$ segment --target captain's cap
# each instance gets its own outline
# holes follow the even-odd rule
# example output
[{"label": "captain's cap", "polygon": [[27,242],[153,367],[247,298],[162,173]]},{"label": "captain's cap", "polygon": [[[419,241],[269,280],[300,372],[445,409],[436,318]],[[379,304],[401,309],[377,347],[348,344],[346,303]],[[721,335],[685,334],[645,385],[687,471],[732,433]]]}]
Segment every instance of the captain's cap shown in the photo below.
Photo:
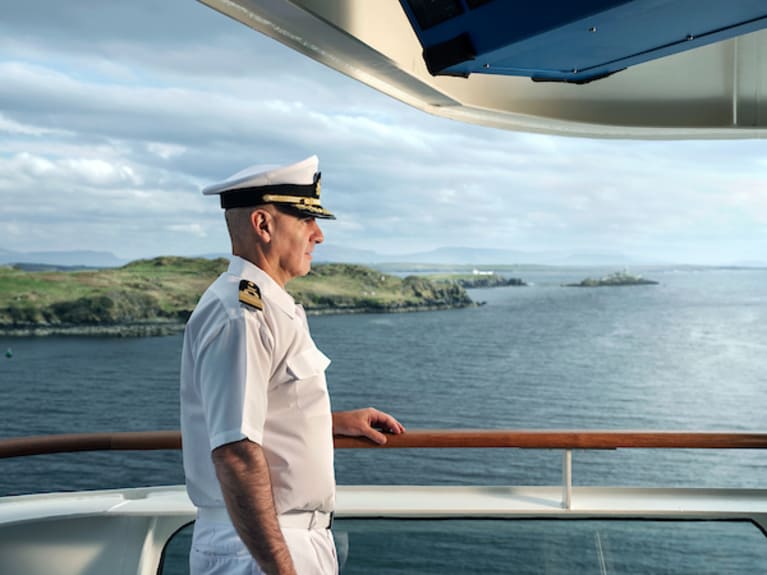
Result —
[{"label": "captain's cap", "polygon": [[222,182],[205,187],[201,192],[205,195],[219,195],[222,208],[250,207],[270,203],[286,207],[290,211],[303,215],[327,219],[335,219],[334,215],[320,205],[320,173],[318,169],[318,159],[316,155],[297,163],[279,167],[264,165],[252,166],[235,174]]}]

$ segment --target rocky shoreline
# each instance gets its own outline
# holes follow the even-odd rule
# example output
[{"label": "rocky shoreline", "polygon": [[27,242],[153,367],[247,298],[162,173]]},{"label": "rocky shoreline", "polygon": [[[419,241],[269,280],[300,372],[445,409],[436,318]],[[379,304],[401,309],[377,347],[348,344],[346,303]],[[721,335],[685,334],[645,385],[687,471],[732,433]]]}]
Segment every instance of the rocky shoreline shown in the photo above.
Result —
[{"label": "rocky shoreline", "polygon": [[0,327],[0,337],[37,337],[60,336],[103,337],[148,337],[165,336],[183,332],[184,323],[154,322],[137,324],[85,325],[38,325],[6,326]]},{"label": "rocky shoreline", "polygon": [[467,278],[459,278],[453,281],[462,287],[467,289],[482,288],[507,287],[526,287],[528,284],[520,278],[508,278],[498,275],[487,275]]},{"label": "rocky shoreline", "polygon": [[[76,325],[78,324],[37,324],[0,326],[0,337],[37,337],[60,336],[91,337],[152,337],[173,335],[184,332],[185,322],[159,320],[127,323]],[[435,311],[482,306],[481,302],[453,304],[440,303],[417,305],[367,306],[310,307],[305,310],[308,316],[375,313],[405,313]]]},{"label": "rocky shoreline", "polygon": [[382,307],[356,306],[328,308],[305,308],[307,316],[354,314],[368,313],[372,314],[391,313],[406,313],[417,312],[438,311],[481,306],[482,302],[472,302],[468,303],[460,303],[452,304],[440,303],[416,305],[405,305]]}]

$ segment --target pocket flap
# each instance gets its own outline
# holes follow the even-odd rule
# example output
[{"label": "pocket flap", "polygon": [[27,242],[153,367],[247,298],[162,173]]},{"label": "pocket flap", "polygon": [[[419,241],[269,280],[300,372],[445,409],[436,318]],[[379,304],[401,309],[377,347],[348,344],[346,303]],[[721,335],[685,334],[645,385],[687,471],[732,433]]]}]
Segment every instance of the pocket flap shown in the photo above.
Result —
[{"label": "pocket flap", "polygon": [[331,362],[329,358],[322,353],[319,349],[313,347],[305,350],[287,360],[287,367],[290,374],[297,379],[306,379],[323,373]]}]

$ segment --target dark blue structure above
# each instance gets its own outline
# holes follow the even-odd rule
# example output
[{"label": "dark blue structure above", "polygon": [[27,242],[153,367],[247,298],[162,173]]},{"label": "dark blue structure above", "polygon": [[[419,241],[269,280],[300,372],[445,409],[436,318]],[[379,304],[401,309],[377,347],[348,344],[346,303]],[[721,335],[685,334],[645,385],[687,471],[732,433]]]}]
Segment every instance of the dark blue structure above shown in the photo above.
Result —
[{"label": "dark blue structure above", "polygon": [[423,49],[425,64],[432,75],[466,76],[475,73],[527,76],[537,81],[553,81],[587,83],[640,63],[719,41],[767,27],[767,0],[400,0]]}]

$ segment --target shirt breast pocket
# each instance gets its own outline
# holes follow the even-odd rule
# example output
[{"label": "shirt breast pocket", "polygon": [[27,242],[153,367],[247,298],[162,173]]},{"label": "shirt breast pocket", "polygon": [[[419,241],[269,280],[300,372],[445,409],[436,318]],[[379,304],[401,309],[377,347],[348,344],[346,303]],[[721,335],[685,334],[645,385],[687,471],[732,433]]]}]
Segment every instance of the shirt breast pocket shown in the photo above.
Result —
[{"label": "shirt breast pocket", "polygon": [[331,360],[315,347],[311,347],[289,358],[286,363],[288,374],[292,379],[291,383],[294,387],[298,406],[303,409],[309,409],[316,406],[323,408],[328,403],[326,386],[324,373]]}]

